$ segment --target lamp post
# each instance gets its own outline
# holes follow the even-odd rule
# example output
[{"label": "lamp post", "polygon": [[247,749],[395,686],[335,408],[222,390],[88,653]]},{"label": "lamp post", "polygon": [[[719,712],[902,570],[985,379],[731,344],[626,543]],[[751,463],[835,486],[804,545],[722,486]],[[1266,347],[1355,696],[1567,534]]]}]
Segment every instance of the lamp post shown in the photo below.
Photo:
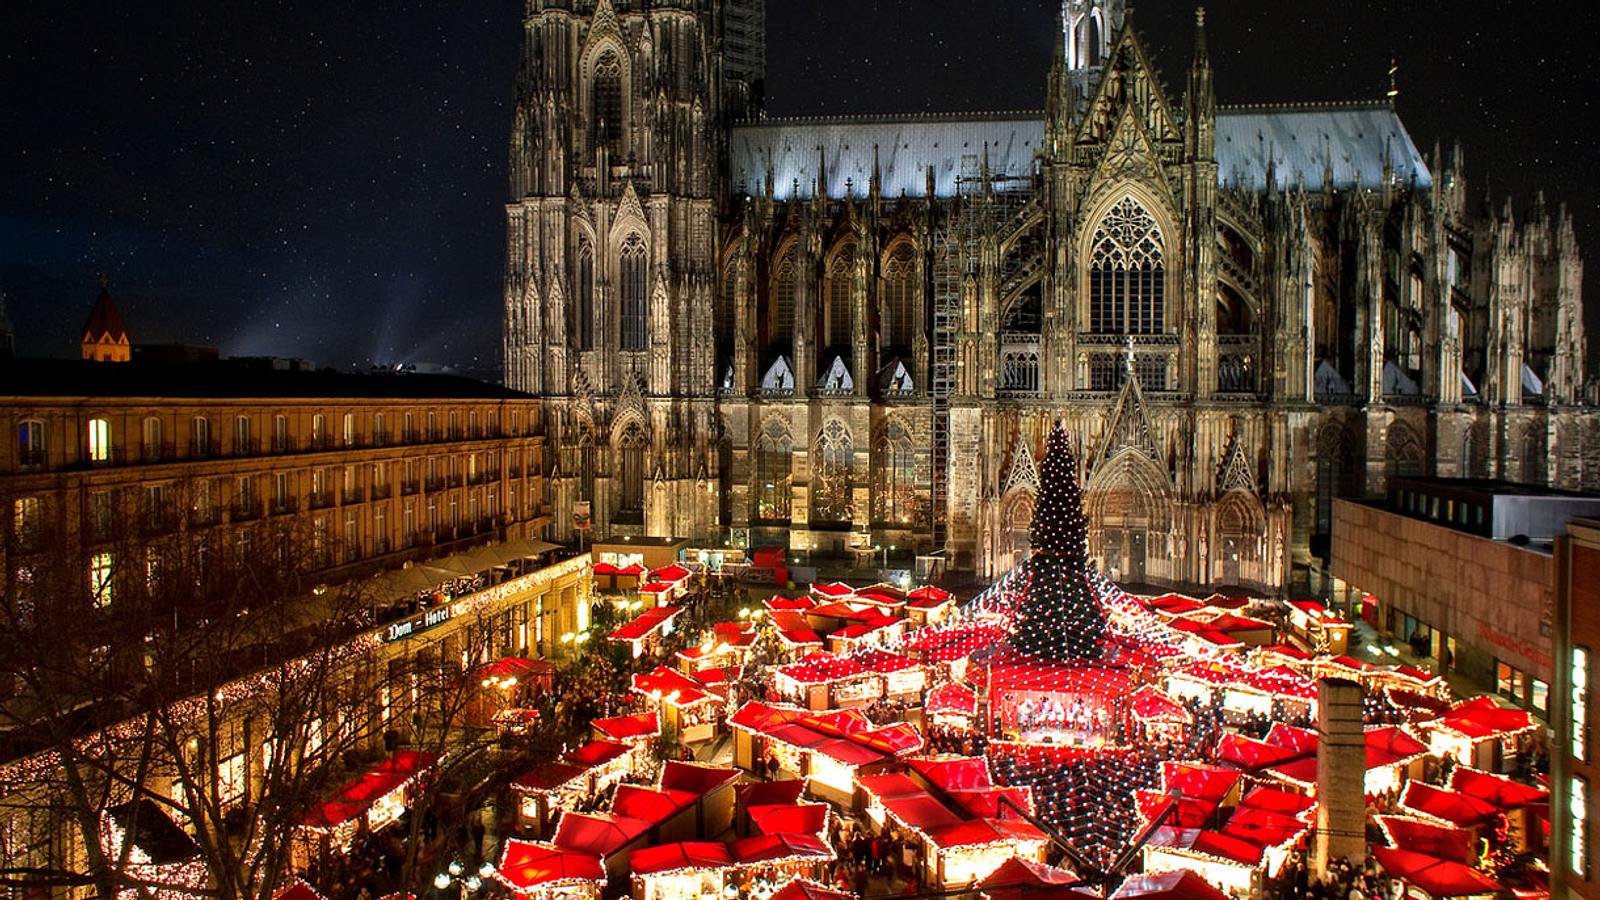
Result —
[{"label": "lamp post", "polygon": [[495,872],[493,864],[486,861],[482,863],[474,873],[466,874],[466,867],[459,860],[452,860],[445,869],[434,877],[433,885],[440,896],[445,896],[452,887],[456,887],[456,895],[462,900],[478,894]]}]

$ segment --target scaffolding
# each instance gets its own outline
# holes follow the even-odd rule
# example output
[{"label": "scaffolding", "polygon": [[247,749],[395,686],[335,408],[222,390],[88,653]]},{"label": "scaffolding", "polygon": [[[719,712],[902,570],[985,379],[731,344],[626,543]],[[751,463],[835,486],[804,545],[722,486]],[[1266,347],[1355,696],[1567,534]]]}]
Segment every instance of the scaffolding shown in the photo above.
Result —
[{"label": "scaffolding", "polygon": [[[984,158],[973,153],[963,156],[957,183],[957,196],[941,210],[929,205],[932,261],[930,273],[933,321],[929,384],[931,401],[933,538],[935,548],[945,548],[948,541],[950,460],[950,403],[957,390],[960,368],[959,336],[963,330],[963,286],[971,279],[979,295],[1015,278],[1017,273],[1003,267],[1005,261],[995,259],[985,263],[987,249],[992,256],[1016,232],[1030,225],[1036,194],[1034,177],[993,175],[988,171],[986,148]],[[1044,265],[1042,257],[1026,253],[1016,264],[1023,267]]]}]

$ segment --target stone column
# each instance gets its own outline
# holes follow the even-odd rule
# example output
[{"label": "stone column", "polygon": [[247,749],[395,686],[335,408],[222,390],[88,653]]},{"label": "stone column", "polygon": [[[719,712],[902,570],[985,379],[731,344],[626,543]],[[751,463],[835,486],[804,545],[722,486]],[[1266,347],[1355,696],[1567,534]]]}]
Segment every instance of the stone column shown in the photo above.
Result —
[{"label": "stone column", "polygon": [[1366,850],[1364,776],[1366,769],[1365,744],[1362,715],[1362,692],[1358,683],[1341,679],[1322,679],[1318,686],[1318,730],[1320,736],[1317,759],[1317,800],[1316,838],[1313,844],[1312,870],[1317,876],[1325,875],[1331,862],[1344,857],[1359,866],[1364,860]]}]

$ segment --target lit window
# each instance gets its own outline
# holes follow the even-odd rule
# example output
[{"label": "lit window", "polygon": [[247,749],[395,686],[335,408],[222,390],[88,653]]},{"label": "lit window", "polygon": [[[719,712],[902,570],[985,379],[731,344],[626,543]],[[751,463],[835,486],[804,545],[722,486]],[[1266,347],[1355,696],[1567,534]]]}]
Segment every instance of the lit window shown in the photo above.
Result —
[{"label": "lit window", "polygon": [[111,454],[111,440],[108,420],[101,418],[90,419],[87,426],[87,441],[89,458],[90,462],[106,462],[110,460]]},{"label": "lit window", "polygon": [[114,560],[110,552],[99,552],[91,557],[89,571],[90,589],[93,604],[98,608],[107,608],[113,600],[112,572]]},{"label": "lit window", "polygon": [[27,420],[20,423],[18,428],[19,450],[19,462],[24,467],[42,466],[45,461],[44,423],[38,420]]},{"label": "lit window", "polygon": [[1572,776],[1570,784],[1569,808],[1571,829],[1570,856],[1572,871],[1581,876],[1587,876],[1587,859],[1588,843],[1587,836],[1588,784],[1587,779],[1581,776]]},{"label": "lit window", "polygon": [[1587,649],[1583,647],[1573,647],[1570,675],[1571,687],[1571,734],[1572,744],[1571,753],[1575,760],[1587,761],[1587,712],[1589,669],[1590,664]]}]

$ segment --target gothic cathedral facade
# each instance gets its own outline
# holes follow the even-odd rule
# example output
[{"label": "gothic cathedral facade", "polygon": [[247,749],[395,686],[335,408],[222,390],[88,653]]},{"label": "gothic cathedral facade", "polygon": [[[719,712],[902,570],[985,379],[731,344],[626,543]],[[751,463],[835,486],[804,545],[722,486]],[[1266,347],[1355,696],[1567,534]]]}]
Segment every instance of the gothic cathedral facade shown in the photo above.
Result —
[{"label": "gothic cathedral facade", "polygon": [[1232,584],[1277,591],[1323,551],[1335,496],[1380,496],[1394,475],[1495,477],[1575,488],[1600,486],[1600,428],[1586,403],[1580,261],[1570,215],[1537,202],[1521,213],[1469,195],[1460,152],[1421,154],[1389,101],[1297,106],[1218,106],[1201,13],[1182,96],[1168,96],[1121,0],[1064,0],[1043,112],[791,119],[762,116],[763,0],[528,0],[511,158],[504,348],[507,383],[547,399],[556,533],[571,538],[571,504],[590,500],[597,535],[646,534],[838,554],[879,545],[943,556],[948,567],[992,578],[1027,554],[1038,453],[1051,422],[1064,421],[1077,448],[1094,557],[1123,580],[1158,584]]}]

